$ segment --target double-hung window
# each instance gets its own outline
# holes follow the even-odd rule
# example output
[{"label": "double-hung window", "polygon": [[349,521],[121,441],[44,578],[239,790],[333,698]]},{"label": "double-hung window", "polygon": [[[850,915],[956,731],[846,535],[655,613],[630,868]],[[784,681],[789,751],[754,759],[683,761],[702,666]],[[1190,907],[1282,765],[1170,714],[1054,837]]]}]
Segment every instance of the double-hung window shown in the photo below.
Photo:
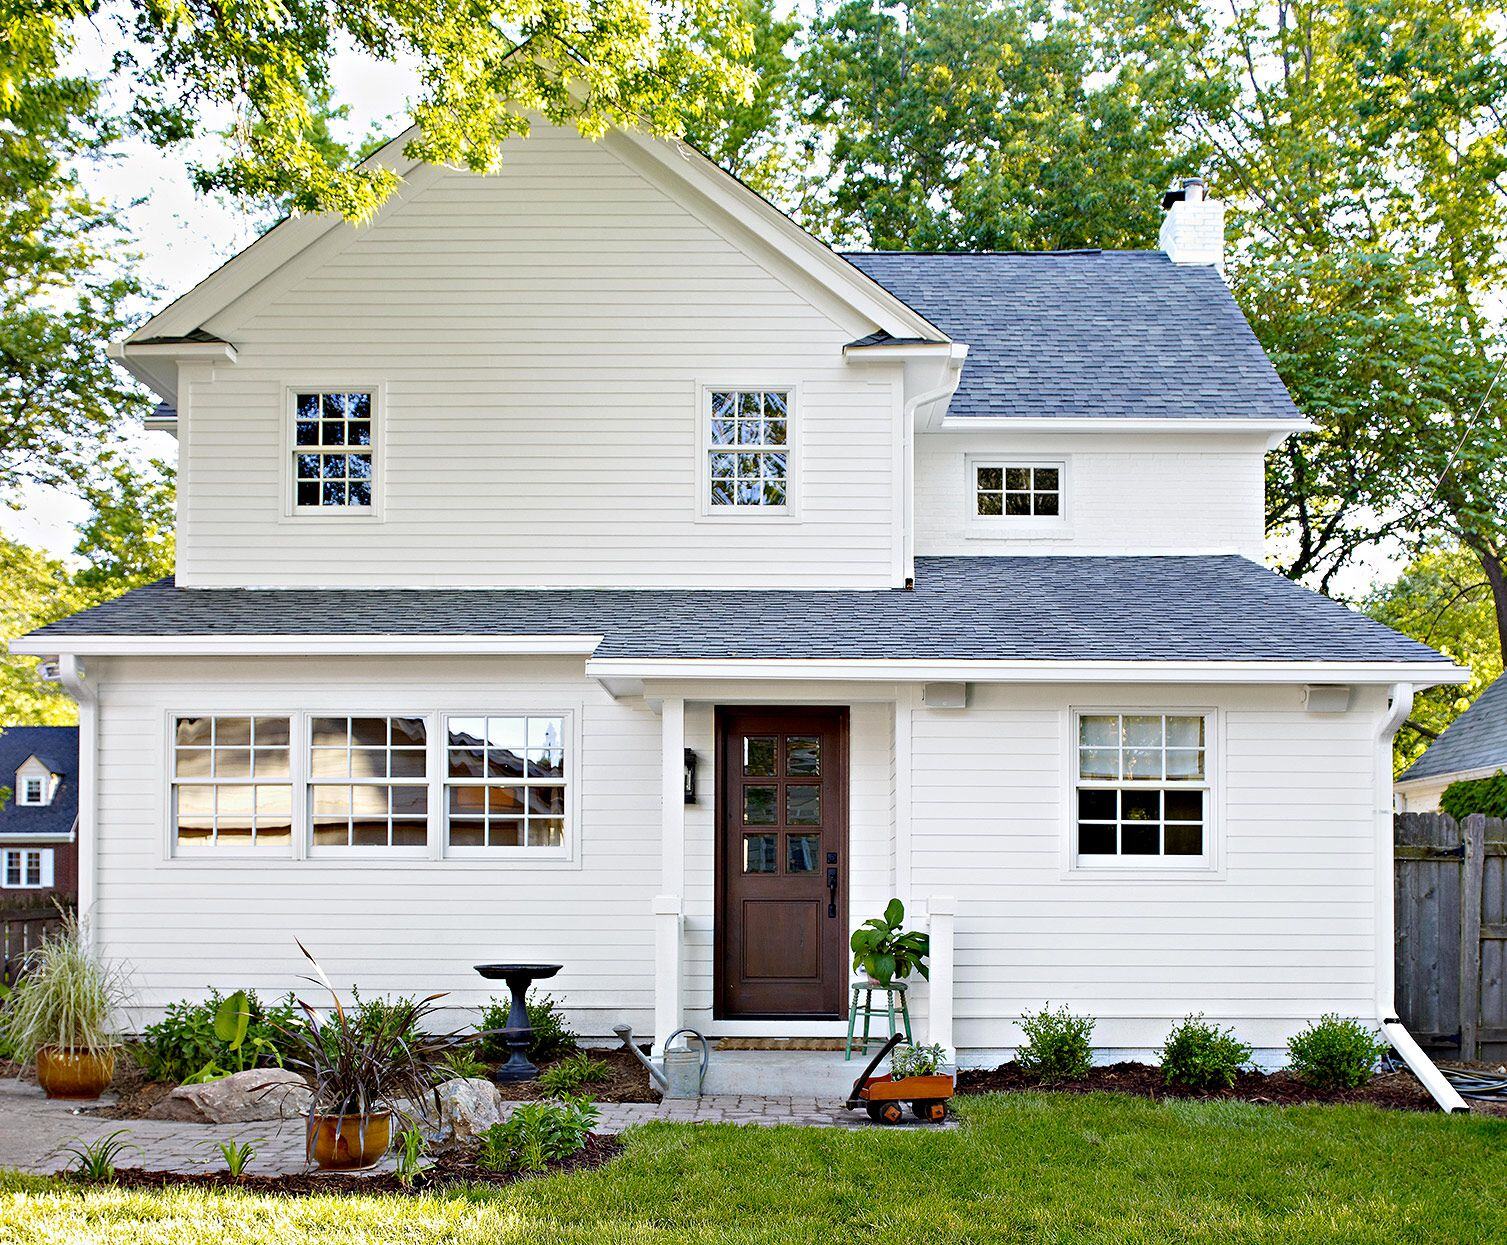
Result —
[{"label": "double-hung window", "polygon": [[1210,827],[1209,716],[1199,712],[1083,712],[1077,718],[1073,837],[1076,863],[1081,866],[1148,864],[1171,867],[1205,865],[1211,860]]},{"label": "double-hung window", "polygon": [[726,389],[707,390],[705,453],[706,512],[712,514],[788,510],[791,503],[791,391],[781,389]]},{"label": "double-hung window", "polygon": [[22,805],[29,806],[40,806],[47,803],[46,794],[46,781],[43,777],[33,775],[21,778],[18,802]]},{"label": "double-hung window", "polygon": [[294,509],[300,513],[335,512],[369,512],[375,507],[375,434],[376,414],[372,391],[348,391],[298,390],[293,395],[294,436],[292,453]]},{"label": "double-hung window", "polygon": [[3,864],[0,868],[0,881],[6,889],[39,889],[49,887],[53,884],[53,849],[34,849],[12,848],[3,850]]},{"label": "double-hung window", "polygon": [[427,726],[424,717],[322,716],[310,718],[309,793],[311,840],[313,849],[366,848],[424,848],[427,843],[428,801]]},{"label": "double-hung window", "polygon": [[181,851],[234,851],[272,848],[287,852],[292,840],[292,786],[290,780],[290,721],[287,717],[237,716],[178,717],[174,724],[173,769],[173,817],[177,848]]},{"label": "double-hung window", "polygon": [[447,718],[446,824],[448,849],[476,855],[471,849],[528,848],[563,849],[566,839],[566,803],[569,756],[565,718],[557,714],[512,714],[492,716],[459,716]]}]

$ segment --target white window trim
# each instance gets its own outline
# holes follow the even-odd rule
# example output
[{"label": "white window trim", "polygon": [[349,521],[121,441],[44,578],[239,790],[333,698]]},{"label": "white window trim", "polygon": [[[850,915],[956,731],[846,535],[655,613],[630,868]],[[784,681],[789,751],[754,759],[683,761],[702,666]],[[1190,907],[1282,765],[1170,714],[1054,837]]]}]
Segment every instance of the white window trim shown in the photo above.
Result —
[{"label": "white window trim", "polygon": [[[442,749],[448,746],[448,721],[452,718],[475,717],[558,717],[562,719],[563,744],[565,753],[562,785],[565,793],[562,842],[559,847],[450,847],[448,833],[449,795],[448,756],[442,758],[444,768],[440,775],[440,835],[444,857],[448,860],[461,861],[549,862],[566,863],[576,861],[576,835],[578,795],[579,714],[571,708],[513,707],[509,708],[490,708],[483,712],[447,711],[442,715],[441,726]],[[462,784],[485,786],[484,781]]]},{"label": "white window trim", "polygon": [[[1145,880],[1207,880],[1224,878],[1224,794],[1226,790],[1224,763],[1225,721],[1223,711],[1207,705],[1180,705],[1161,701],[1141,704],[1073,705],[1064,710],[1062,722],[1063,739],[1061,848],[1061,875],[1064,879],[1111,881],[1129,876]],[[1094,856],[1080,860],[1077,848],[1077,791],[1080,780],[1078,750],[1079,726],[1082,716],[1160,714],[1205,717],[1205,798],[1204,853],[1198,857],[1172,857]],[[1147,782],[1148,789],[1158,785]]]},{"label": "white window trim", "polygon": [[[966,534],[968,538],[1001,540],[1062,539],[1071,537],[1073,508],[1071,459],[980,452],[964,454],[964,496],[967,509]],[[1055,516],[982,516],[977,514],[976,473],[980,467],[1003,467],[1053,468],[1059,471],[1059,514]]]},{"label": "white window trim", "polygon": [[[387,407],[385,382],[368,379],[334,378],[284,384],[282,394],[282,452],[281,483],[283,499],[282,522],[326,524],[343,522],[366,524],[384,521],[387,489],[385,476]],[[370,394],[372,431],[371,443],[373,504],[369,507],[299,507],[296,503],[296,474],[294,470],[294,455],[298,450],[296,439],[296,403],[298,393],[362,392]]]},{"label": "white window trim", "polygon": [[[45,773],[27,773],[23,771],[18,773],[15,804],[22,807],[45,807],[51,803],[53,776]],[[34,799],[27,798],[28,785],[34,782],[38,784],[38,798]]]},{"label": "white window trim", "polygon": [[[299,726],[297,712],[279,708],[251,709],[238,707],[227,709],[172,709],[165,715],[164,750],[161,767],[164,778],[165,859],[185,861],[220,862],[238,860],[261,862],[293,859],[299,850],[298,766]],[[229,849],[213,845],[196,848],[179,844],[177,833],[177,812],[176,743],[178,718],[237,718],[287,718],[289,722],[289,778],[262,783],[254,779],[241,780],[187,779],[184,784],[195,785],[292,786],[291,847],[269,846]]]},{"label": "white window trim", "polygon": [[[50,848],[20,847],[0,848],[0,889],[13,890],[39,890],[52,888],[54,884],[54,850]],[[37,856],[39,880],[35,883],[27,881],[27,856]],[[19,882],[11,883],[7,880],[12,856],[21,857]]]},{"label": "white window trim", "polygon": [[[757,378],[720,378],[698,381],[695,390],[696,448],[696,521],[707,523],[788,523],[800,521],[803,468],[803,396],[800,384],[780,381],[766,376]],[[711,394],[718,391],[782,391],[788,394],[787,427],[787,503],[783,506],[712,506],[710,498],[710,454],[713,448],[710,437]]]}]

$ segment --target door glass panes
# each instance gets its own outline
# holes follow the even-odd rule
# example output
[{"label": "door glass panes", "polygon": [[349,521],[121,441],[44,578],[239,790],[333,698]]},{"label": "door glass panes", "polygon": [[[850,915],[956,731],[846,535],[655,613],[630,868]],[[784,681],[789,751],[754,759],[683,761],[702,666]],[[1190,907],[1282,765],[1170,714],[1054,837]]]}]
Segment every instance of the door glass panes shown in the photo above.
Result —
[{"label": "door glass panes", "polygon": [[820,847],[820,836],[816,834],[787,834],[787,871],[791,873],[807,873],[816,871],[818,867]]},{"label": "door glass panes", "polygon": [[748,873],[773,873],[777,871],[777,834],[767,834],[743,835],[744,857],[743,872]]},{"label": "door glass panes", "polygon": [[820,774],[820,753],[821,741],[819,737],[803,736],[791,736],[786,739],[786,773],[793,776],[815,776]]},{"label": "door glass panes", "polygon": [[786,791],[786,820],[787,824],[806,825],[816,825],[821,823],[821,787],[814,785],[790,785]]},{"label": "door glass panes", "polygon": [[776,773],[777,741],[775,737],[743,737],[743,772],[745,776],[758,777],[773,777]]},{"label": "door glass panes", "polygon": [[745,786],[743,792],[743,821],[745,825],[774,825],[777,819],[777,788],[773,786]]}]

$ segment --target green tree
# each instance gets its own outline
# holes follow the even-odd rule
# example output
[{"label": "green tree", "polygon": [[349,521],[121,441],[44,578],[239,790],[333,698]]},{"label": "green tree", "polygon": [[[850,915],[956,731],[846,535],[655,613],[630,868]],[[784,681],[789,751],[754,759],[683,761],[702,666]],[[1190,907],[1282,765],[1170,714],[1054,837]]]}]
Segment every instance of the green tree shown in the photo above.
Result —
[{"label": "green tree", "polygon": [[57,684],[45,683],[38,677],[38,658],[11,654],[8,650],[10,640],[79,610],[87,603],[84,595],[73,583],[63,562],[0,536],[0,572],[7,588],[0,596],[0,637],[7,649],[0,657],[0,724],[67,725],[76,721],[76,705]]},{"label": "green tree", "polygon": [[173,468],[159,460],[152,460],[143,470],[122,459],[107,463],[107,482],[89,487],[87,495],[92,507],[89,516],[79,527],[79,538],[74,551],[83,564],[71,579],[91,605],[174,573],[176,512]]}]

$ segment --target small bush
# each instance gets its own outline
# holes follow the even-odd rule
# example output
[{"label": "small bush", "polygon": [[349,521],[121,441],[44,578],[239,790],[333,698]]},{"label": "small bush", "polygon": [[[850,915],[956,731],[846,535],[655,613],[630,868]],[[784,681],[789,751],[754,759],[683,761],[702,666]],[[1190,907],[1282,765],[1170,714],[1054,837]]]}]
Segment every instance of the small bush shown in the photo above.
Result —
[{"label": "small bush", "polygon": [[151,1080],[176,1084],[251,1067],[280,1065],[289,1042],[288,1031],[302,1022],[291,994],[270,1007],[263,1004],[253,990],[245,993],[250,1022],[236,1052],[216,1032],[214,1019],[225,997],[215,990],[202,1002],[180,1001],[167,1006],[163,1020],[145,1028],[139,1042],[130,1048],[134,1059]]},{"label": "small bush", "polygon": [[569,1157],[585,1147],[587,1138],[598,1119],[597,1109],[589,1098],[568,1098],[519,1104],[508,1119],[492,1126],[481,1135],[478,1162],[485,1169],[498,1172],[542,1172],[549,1162]]},{"label": "small bush", "polygon": [[923,1046],[902,1044],[896,1047],[891,1055],[891,1073],[894,1078],[901,1079],[908,1077],[934,1075],[946,1061],[946,1050],[940,1045],[929,1045]]},{"label": "small bush", "polygon": [[485,1077],[488,1072],[487,1065],[477,1058],[475,1048],[468,1046],[453,1047],[445,1053],[439,1061],[437,1067],[442,1079],[464,1079]]},{"label": "small bush", "polygon": [[1288,1051],[1291,1070],[1302,1079],[1319,1088],[1357,1088],[1369,1080],[1380,1058],[1390,1048],[1371,1029],[1352,1019],[1343,1019],[1332,1013],[1325,1015],[1288,1041]]},{"label": "small bush", "polygon": [[1096,1023],[1090,1018],[1075,1016],[1064,1005],[1055,1010],[1044,1009],[1036,1015],[1023,1018],[1021,1025],[1026,1041],[1017,1052],[1016,1059],[1021,1067],[1045,1082],[1061,1081],[1085,1075],[1092,1066],[1092,1050],[1090,1039]]},{"label": "small bush", "polygon": [[1507,818],[1507,772],[1499,772],[1493,776],[1472,780],[1461,780],[1447,786],[1441,796],[1439,804],[1441,811],[1458,820],[1475,813],[1491,817]]},{"label": "small bush", "polygon": [[[579,1045],[577,1037],[566,1024],[556,1001],[548,995],[526,1000],[526,1009],[533,1036],[528,1052],[529,1058],[536,1061],[548,1060],[576,1051]],[[493,1000],[482,1012],[479,1028],[482,1033],[479,1043],[483,1058],[501,1062],[511,1055],[501,1032],[506,1026],[509,1006],[505,1001]]]},{"label": "small bush", "polygon": [[572,1094],[584,1086],[601,1083],[610,1077],[610,1066],[605,1062],[591,1057],[584,1052],[576,1052],[542,1073],[539,1078],[540,1086],[551,1096],[560,1097]]},{"label": "small bush", "polygon": [[1165,1083],[1200,1090],[1230,1087],[1252,1055],[1252,1047],[1237,1040],[1232,1031],[1207,1023],[1201,1014],[1189,1016],[1172,1029],[1159,1053]]}]

